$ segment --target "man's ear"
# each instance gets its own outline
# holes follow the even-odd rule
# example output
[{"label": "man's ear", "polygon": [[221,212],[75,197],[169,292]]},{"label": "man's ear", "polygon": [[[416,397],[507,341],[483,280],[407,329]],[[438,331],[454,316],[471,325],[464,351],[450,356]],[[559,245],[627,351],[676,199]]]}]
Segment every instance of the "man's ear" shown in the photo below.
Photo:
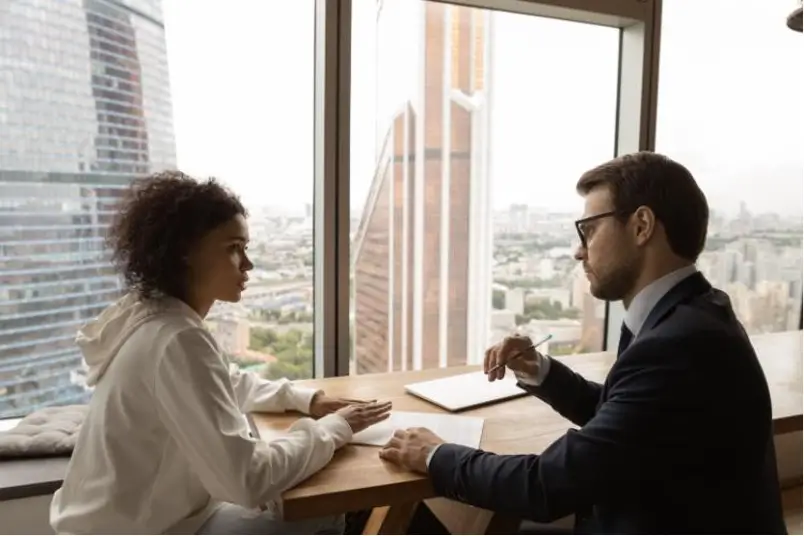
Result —
[{"label": "man's ear", "polygon": [[641,206],[632,215],[633,228],[637,245],[641,246],[647,243],[655,233],[657,221],[654,213],[649,207]]}]

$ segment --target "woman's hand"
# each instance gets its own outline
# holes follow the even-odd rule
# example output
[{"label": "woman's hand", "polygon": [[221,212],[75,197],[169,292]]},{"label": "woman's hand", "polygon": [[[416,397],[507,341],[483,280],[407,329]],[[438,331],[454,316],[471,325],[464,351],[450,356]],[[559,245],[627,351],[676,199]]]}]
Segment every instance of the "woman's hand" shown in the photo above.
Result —
[{"label": "woman's hand", "polygon": [[314,396],[311,402],[309,410],[309,415],[315,418],[319,418],[335,412],[350,405],[358,405],[376,402],[372,400],[360,400],[344,398],[335,398],[325,395],[323,391],[319,391]]},{"label": "woman's hand", "polygon": [[351,428],[353,433],[357,433],[388,418],[392,406],[392,402],[372,402],[368,403],[361,403],[347,406],[337,411],[337,414],[344,418]]}]

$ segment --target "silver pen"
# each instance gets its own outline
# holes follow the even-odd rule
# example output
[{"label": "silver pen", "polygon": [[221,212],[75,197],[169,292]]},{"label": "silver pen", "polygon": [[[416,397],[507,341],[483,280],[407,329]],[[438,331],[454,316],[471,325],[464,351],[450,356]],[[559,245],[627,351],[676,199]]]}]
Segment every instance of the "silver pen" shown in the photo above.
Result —
[{"label": "silver pen", "polygon": [[[548,335],[539,341],[522,350],[521,350],[512,356],[508,361],[515,359],[519,357],[526,352],[530,350],[534,349],[548,341],[552,338],[552,334],[548,334]],[[491,373],[505,366],[505,363],[501,363],[489,369],[488,373]]]}]

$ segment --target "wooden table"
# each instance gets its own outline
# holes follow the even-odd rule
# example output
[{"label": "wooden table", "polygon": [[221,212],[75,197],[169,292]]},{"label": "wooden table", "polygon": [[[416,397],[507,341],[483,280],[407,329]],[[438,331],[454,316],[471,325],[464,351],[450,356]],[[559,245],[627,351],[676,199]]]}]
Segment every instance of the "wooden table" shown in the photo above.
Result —
[{"label": "wooden table", "polygon": [[[426,477],[410,473],[378,459],[378,448],[350,445],[340,450],[330,465],[283,496],[285,517],[290,520],[376,508],[368,529],[382,533],[392,533],[403,530],[415,505],[434,495]],[[546,404],[532,397],[525,397],[461,413],[486,418],[481,448],[501,454],[540,453],[573,425],[557,414]],[[751,337],[771,389],[775,432],[779,434],[802,429],[802,331]],[[392,400],[395,410],[440,412],[439,408],[404,393],[404,384],[477,370],[478,366],[385,374],[376,374],[299,382],[309,386],[324,389],[329,395],[357,398]],[[517,521],[495,518],[491,512],[444,500],[428,500],[428,505],[453,533],[510,533]],[[611,353],[595,353],[558,358],[589,379],[602,382],[616,357]],[[287,428],[298,416],[255,415],[255,421],[265,438]]]},{"label": "wooden table", "polygon": [[[296,519],[324,514],[377,507],[368,529],[378,532],[398,530],[406,524],[412,505],[424,500],[453,533],[474,534],[489,532],[511,533],[514,520],[497,519],[489,512],[441,499],[432,499],[432,491],[426,479],[385,464],[377,459],[377,448],[350,446],[338,452],[334,461],[324,470],[285,494],[285,514]],[[481,447],[501,453],[539,453],[572,425],[538,400],[529,397],[465,413],[487,418]],[[802,430],[802,331],[751,337],[770,385],[776,434]],[[326,389],[332,395],[392,399],[397,410],[438,411],[435,407],[404,394],[402,386],[411,381],[454,374],[474,368],[459,368],[395,374],[370,375],[303,382]],[[41,459],[24,459],[0,462],[0,501],[49,494],[60,488],[69,457]],[[589,379],[602,380],[613,362],[614,356],[605,353],[566,357],[561,359]],[[297,416],[261,416],[257,418],[265,435],[268,430],[278,431],[287,427]],[[455,513],[464,514],[460,521],[456,521]]]}]

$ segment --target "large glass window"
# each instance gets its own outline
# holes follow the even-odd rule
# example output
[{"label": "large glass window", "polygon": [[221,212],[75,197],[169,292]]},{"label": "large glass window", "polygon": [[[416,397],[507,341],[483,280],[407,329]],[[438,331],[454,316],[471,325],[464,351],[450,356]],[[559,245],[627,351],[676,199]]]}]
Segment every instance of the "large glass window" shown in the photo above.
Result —
[{"label": "large glass window", "polygon": [[165,0],[167,47],[173,96],[178,167],[197,177],[215,176],[239,195],[250,213],[249,221],[251,240],[248,251],[255,265],[241,303],[234,304],[218,303],[208,317],[208,326],[232,361],[272,378],[304,379],[313,376],[313,246],[315,1],[270,2],[251,0],[238,2]]},{"label": "large glass window", "polygon": [[351,182],[352,233],[351,260],[352,373],[429,368],[478,363],[488,345],[517,330],[537,338],[551,333],[548,351],[554,355],[601,350],[605,307],[589,295],[586,277],[572,256],[578,240],[572,223],[583,209],[574,187],[581,172],[612,157],[615,145],[619,48],[619,29],[432,2],[388,0],[381,2],[355,2],[352,27]]},{"label": "large glass window", "polygon": [[133,177],[176,167],[197,177],[215,176],[242,196],[251,213],[252,254],[256,266],[242,303],[214,308],[208,325],[232,360],[270,376],[309,377],[312,373],[312,214],[313,186],[314,0],[285,2],[243,1],[234,6],[224,1],[130,0],[125,4],[103,0],[67,3],[50,0],[42,2],[12,2],[0,20],[0,195],[0,418],[23,415],[41,406],[81,402],[88,399],[79,352],[74,343],[76,330],[119,296],[122,283],[112,269],[102,242],[118,198]]},{"label": "large glass window", "polygon": [[801,35],[785,27],[785,18],[792,6],[788,0],[706,0],[674,0],[663,4],[656,150],[676,159],[691,169],[708,199],[711,211],[708,243],[698,266],[714,285],[728,292],[738,316],[750,334],[798,329],[801,311],[802,281],[802,102]]}]

